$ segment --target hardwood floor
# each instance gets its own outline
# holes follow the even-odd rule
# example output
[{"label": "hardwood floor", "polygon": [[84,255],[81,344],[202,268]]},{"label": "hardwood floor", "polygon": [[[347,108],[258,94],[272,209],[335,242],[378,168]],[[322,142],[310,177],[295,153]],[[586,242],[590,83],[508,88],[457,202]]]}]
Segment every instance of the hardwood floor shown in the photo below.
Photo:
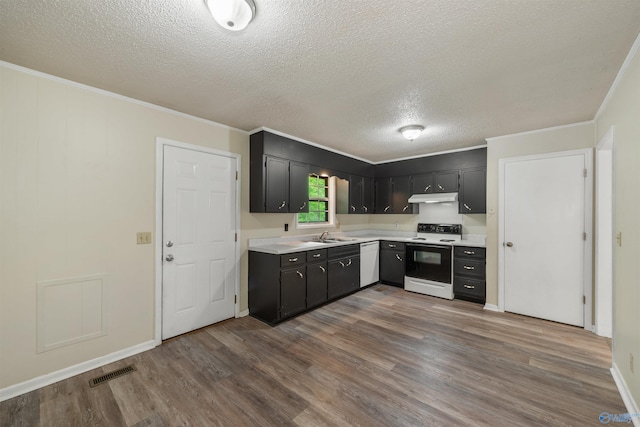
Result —
[{"label": "hardwood floor", "polygon": [[[461,301],[449,301],[408,292],[383,285],[377,285],[272,328],[252,318],[232,319],[173,339],[152,350],[0,403],[0,426],[168,426],[181,425],[272,426],[292,425],[315,426],[381,426],[480,425],[497,426],[570,425],[575,426],[602,425],[597,418],[601,412],[627,413],[610,374],[610,347],[607,340],[575,327],[509,314],[484,311],[482,305]],[[88,381],[92,378],[134,363],[137,371],[90,389]]]}]

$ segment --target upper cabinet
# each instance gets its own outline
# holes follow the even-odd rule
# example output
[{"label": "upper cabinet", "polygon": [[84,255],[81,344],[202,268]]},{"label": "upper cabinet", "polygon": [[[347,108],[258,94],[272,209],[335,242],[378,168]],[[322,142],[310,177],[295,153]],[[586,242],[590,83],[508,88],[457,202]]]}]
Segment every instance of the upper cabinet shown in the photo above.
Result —
[{"label": "upper cabinet", "polygon": [[389,214],[393,213],[392,204],[393,186],[393,182],[392,178],[375,178],[375,206],[374,213],[379,214]]},{"label": "upper cabinet", "polygon": [[411,196],[411,176],[404,176],[402,177],[398,177],[392,178],[393,187],[392,196],[392,210],[394,214],[409,214],[414,213],[414,205],[408,202],[409,197]]},{"label": "upper cabinet", "polygon": [[369,214],[374,212],[374,179],[369,177],[363,177],[355,175],[351,175],[349,179],[349,214]]},{"label": "upper cabinet", "polygon": [[482,213],[486,213],[486,169],[473,169],[469,170],[463,170],[461,173],[461,182],[459,196],[459,213],[463,214]]},{"label": "upper cabinet", "polygon": [[264,208],[261,210],[254,210],[255,206],[251,206],[253,212],[289,213],[299,213],[308,212],[308,187],[309,165],[269,156],[264,156]]},{"label": "upper cabinet", "polygon": [[458,192],[459,178],[459,170],[454,170],[452,171],[440,171],[435,173],[435,178],[434,193],[441,193]]},{"label": "upper cabinet", "polygon": [[412,191],[413,194],[429,194],[434,192],[434,172],[419,174],[412,176],[413,180]]}]

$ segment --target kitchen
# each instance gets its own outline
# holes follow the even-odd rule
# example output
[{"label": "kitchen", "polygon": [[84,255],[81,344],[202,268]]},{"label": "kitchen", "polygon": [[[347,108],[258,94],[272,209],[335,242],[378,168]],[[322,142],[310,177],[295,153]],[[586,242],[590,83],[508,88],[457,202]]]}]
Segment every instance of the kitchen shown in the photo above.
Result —
[{"label": "kitchen", "polygon": [[[95,368],[158,346],[158,255],[164,251],[157,213],[157,139],[161,137],[239,156],[237,311],[239,317],[248,315],[249,240],[321,234],[322,230],[295,229],[295,214],[251,213],[250,130],[265,125],[313,141],[320,141],[335,150],[353,150],[355,156],[383,164],[384,160],[413,157],[425,149],[402,140],[397,128],[420,117],[409,116],[387,121],[360,116],[350,121],[372,131],[359,138],[345,131],[343,139],[327,133],[343,131],[347,116],[326,117],[344,98],[327,99],[322,91],[314,91],[309,98],[325,106],[315,114],[320,125],[303,130],[301,101],[297,97],[284,99],[277,94],[288,85],[299,91],[307,84],[277,77],[284,67],[260,67],[242,57],[235,65],[228,56],[223,61],[228,75],[242,75],[242,69],[256,74],[241,91],[257,93],[252,102],[287,119],[271,122],[261,121],[252,126],[238,125],[222,111],[213,119],[169,103],[137,95],[144,87],[169,88],[167,81],[152,84],[150,77],[163,75],[153,64],[175,68],[191,82],[179,86],[185,90],[200,80],[176,65],[190,63],[188,59],[162,61],[164,48],[179,42],[179,38],[162,39],[163,48],[135,50],[149,41],[130,42],[136,29],[113,31],[114,39],[84,28],[78,14],[46,9],[47,5],[28,5],[39,12],[25,12],[18,2],[8,2],[5,10],[15,19],[3,23],[1,64],[2,136],[1,242],[3,250],[0,337],[0,397],[4,400],[87,369]],[[501,159],[545,153],[596,148],[611,126],[615,125],[615,232],[621,235],[615,250],[613,361],[630,402],[637,402],[639,386],[637,374],[638,347],[637,234],[638,126],[635,122],[639,106],[637,102],[638,58],[634,37],[614,40],[603,50],[618,55],[596,69],[610,71],[599,91],[584,90],[596,97],[589,112],[544,122],[534,116],[545,109],[521,100],[500,98],[506,107],[500,114],[469,109],[506,93],[518,84],[503,77],[506,87],[479,84],[441,88],[446,93],[465,93],[476,87],[484,88],[474,101],[452,109],[467,113],[456,121],[463,129],[481,120],[506,123],[505,131],[486,132],[486,214],[462,215],[462,219],[445,222],[463,225],[463,234],[486,235],[486,312],[500,303],[498,262],[501,248],[499,217],[499,179]],[[106,315],[91,317],[90,339],[75,341],[54,323],[38,323],[43,314],[38,291],[54,290],[56,279],[86,277],[96,311]],[[410,238],[417,235],[418,225],[443,222],[416,214],[338,214],[339,229],[329,229],[329,235],[348,237],[361,230],[375,230],[381,238],[404,233]],[[369,55],[373,62],[355,60],[367,68],[344,72],[340,78],[355,88],[380,88],[370,78],[390,64],[375,63],[376,54]],[[326,33],[326,28],[310,25],[327,11],[313,4],[313,14],[291,25],[310,39]],[[214,110],[219,103],[231,110],[238,96],[223,96],[220,103],[210,100],[217,88],[205,90],[198,84],[195,92],[204,94],[198,103]],[[263,44],[248,46],[243,40],[252,28],[232,39],[231,57],[249,48],[248,58],[257,56]],[[398,155],[374,159],[373,135],[390,134],[385,144]],[[305,54],[280,52],[271,58],[285,58],[304,75],[311,67],[327,71],[320,63],[302,64],[295,59]],[[422,28],[419,22],[403,28],[382,19],[382,6],[368,18],[396,33]],[[77,305],[52,301],[53,307],[70,314],[52,319],[80,326],[74,317]],[[121,50],[123,54],[158,54],[150,61],[124,60],[98,54]],[[492,38],[498,25],[489,15],[475,30]],[[415,105],[410,92],[385,93],[398,105]],[[570,41],[583,32],[571,26],[560,40],[567,42],[556,56],[572,49]],[[607,28],[628,28],[627,17],[620,13]],[[200,33],[190,46],[202,46],[202,40],[216,39],[220,34]],[[239,115],[259,118],[261,113],[247,104]],[[52,19],[37,26],[43,33],[26,24],[46,15]],[[183,34],[199,17],[165,34]],[[152,243],[136,243],[138,232],[148,232]],[[467,70],[498,62],[477,60],[468,65]],[[111,69],[116,83],[104,83],[100,77]],[[486,69],[479,82],[498,74],[500,69]],[[524,110],[526,119],[510,118],[510,110]],[[439,144],[428,155],[455,148]],[[578,111],[558,100],[558,110]],[[595,52],[596,41],[590,39],[586,51]],[[536,16],[546,24],[538,28],[550,30],[553,23]],[[507,47],[500,57],[509,58],[515,53]],[[425,138],[435,137],[427,122]],[[549,105],[550,116],[561,117],[559,112]],[[510,42],[508,37],[496,35],[494,41]],[[540,51],[533,56],[541,60],[550,58]],[[82,301],[71,285],[73,301]],[[471,145],[485,145],[485,141],[477,138]],[[582,28],[606,21],[598,18]],[[77,28],[82,34],[69,34],[69,28]],[[51,340],[39,347],[42,336]],[[179,17],[184,12],[168,7]],[[326,58],[318,48],[318,61]],[[522,98],[534,103],[539,97]],[[118,23],[129,26],[127,18]]]}]

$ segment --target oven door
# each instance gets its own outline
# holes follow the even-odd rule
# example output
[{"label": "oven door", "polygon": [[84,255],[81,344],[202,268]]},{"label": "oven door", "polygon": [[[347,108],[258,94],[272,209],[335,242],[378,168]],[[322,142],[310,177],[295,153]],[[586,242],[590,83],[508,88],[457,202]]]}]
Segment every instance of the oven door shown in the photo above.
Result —
[{"label": "oven door", "polygon": [[407,244],[406,249],[406,276],[451,284],[452,282],[452,247],[443,245],[415,244]]}]

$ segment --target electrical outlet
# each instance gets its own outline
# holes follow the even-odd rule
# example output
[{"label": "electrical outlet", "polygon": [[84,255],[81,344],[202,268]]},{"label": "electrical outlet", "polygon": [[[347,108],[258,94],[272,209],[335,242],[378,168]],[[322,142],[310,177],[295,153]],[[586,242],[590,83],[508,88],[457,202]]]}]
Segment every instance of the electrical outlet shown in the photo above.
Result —
[{"label": "electrical outlet", "polygon": [[287,223],[285,223],[284,226],[284,231],[287,232],[289,228],[289,224]]},{"label": "electrical outlet", "polygon": [[619,231],[616,235],[617,246],[618,245],[620,248],[622,245],[622,233],[620,232]]},{"label": "electrical outlet", "polygon": [[395,229],[398,229],[399,228],[399,224],[397,223],[395,223]]},{"label": "electrical outlet", "polygon": [[150,244],[151,242],[151,232],[138,232],[137,235],[137,244]]}]

